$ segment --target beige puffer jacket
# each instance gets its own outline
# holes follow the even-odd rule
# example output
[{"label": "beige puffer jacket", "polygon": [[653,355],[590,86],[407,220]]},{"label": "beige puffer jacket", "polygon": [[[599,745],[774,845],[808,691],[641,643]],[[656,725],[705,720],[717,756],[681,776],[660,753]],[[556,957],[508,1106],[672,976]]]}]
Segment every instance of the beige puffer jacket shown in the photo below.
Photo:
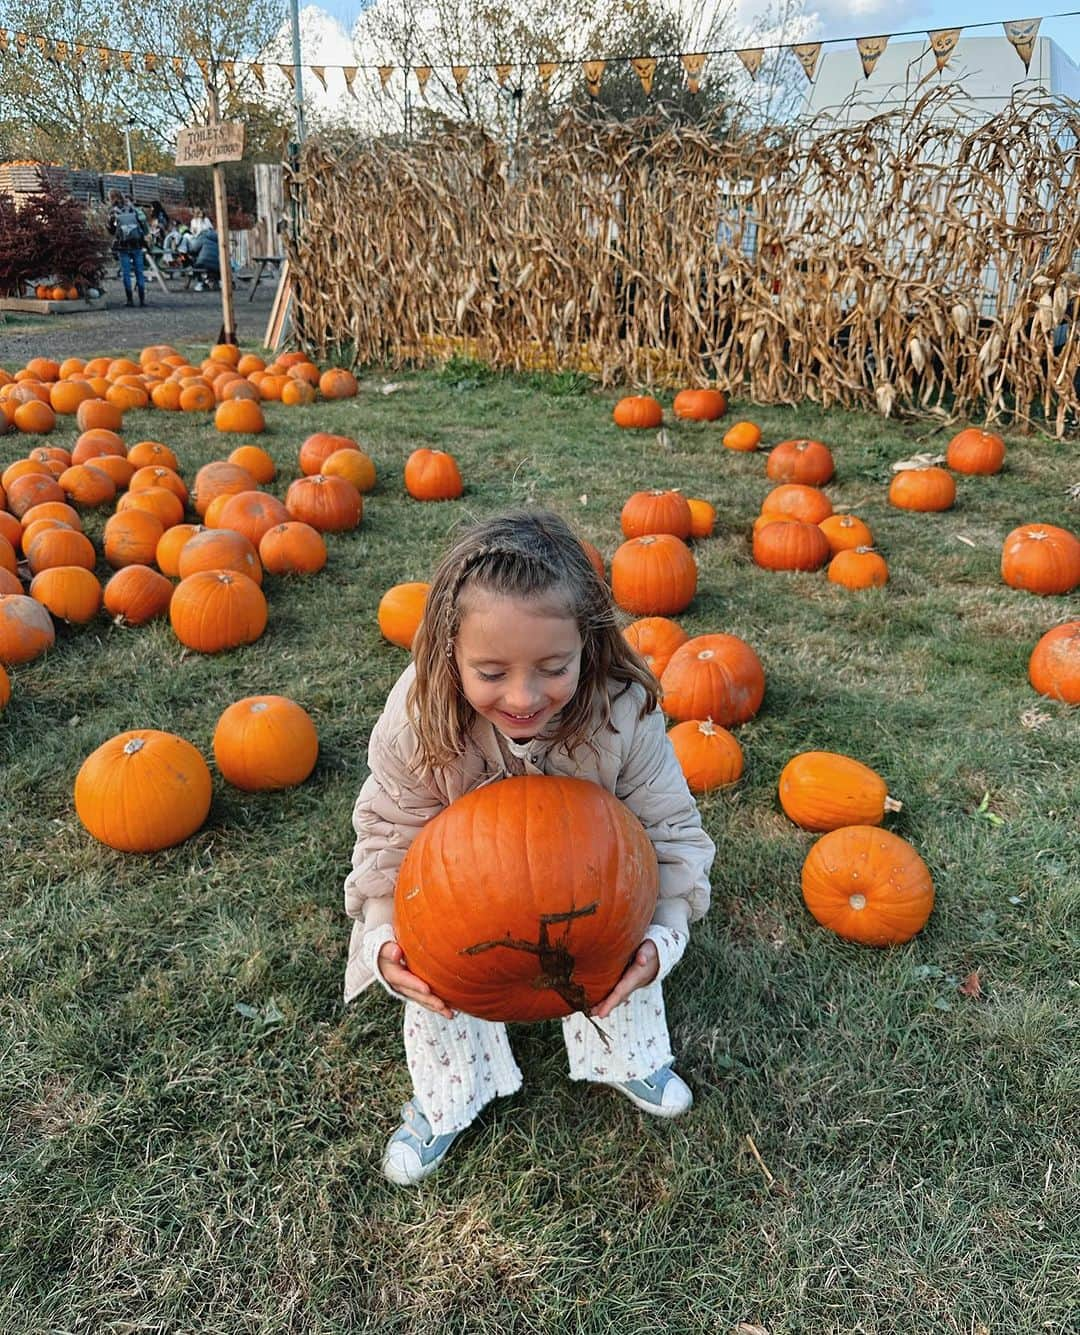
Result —
[{"label": "beige puffer jacket", "polygon": [[592,740],[596,747],[580,746],[572,758],[562,746],[549,750],[541,737],[525,747],[509,743],[489,722],[477,716],[467,739],[464,754],[453,764],[433,774],[421,772],[416,735],[406,709],[407,694],[415,673],[411,663],[395,684],[369,738],[369,775],[359,794],[352,817],[356,836],[351,872],[345,881],[345,908],[354,921],[345,978],[345,1001],[351,1000],[375,979],[361,952],[365,934],[393,923],[393,890],[398,871],[410,844],[424,824],[457,798],[489,782],[518,774],[545,774],[578,777],[598,783],[624,801],[642,823],[657,851],[661,886],[653,922],[686,934],[688,923],[703,916],[709,906],[710,886],[708,874],[715,852],[666,735],[664,718],[658,709],[640,718],[645,691],[634,684],[612,700],[612,728],[600,727]]}]

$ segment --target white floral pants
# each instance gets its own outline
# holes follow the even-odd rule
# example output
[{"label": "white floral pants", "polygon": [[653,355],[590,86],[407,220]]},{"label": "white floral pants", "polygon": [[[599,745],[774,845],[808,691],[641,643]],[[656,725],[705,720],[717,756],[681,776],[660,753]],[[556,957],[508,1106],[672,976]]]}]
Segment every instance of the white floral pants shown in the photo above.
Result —
[{"label": "white floral pants", "polygon": [[[517,1092],[523,1080],[510,1048],[506,1026],[459,1013],[450,1020],[407,1000],[404,1006],[404,1040],[408,1067],[417,1099],[435,1133],[443,1134],[464,1129],[491,1099]],[[661,965],[655,982],[637,990],[605,1019],[597,1022],[608,1039],[607,1046],[590,1020],[578,1011],[562,1020],[570,1079],[617,1083],[650,1075],[672,1061],[661,983],[685,950],[686,934],[653,924],[644,935],[656,944]],[[371,960],[375,958],[390,929],[379,929],[380,941],[371,943]]]}]

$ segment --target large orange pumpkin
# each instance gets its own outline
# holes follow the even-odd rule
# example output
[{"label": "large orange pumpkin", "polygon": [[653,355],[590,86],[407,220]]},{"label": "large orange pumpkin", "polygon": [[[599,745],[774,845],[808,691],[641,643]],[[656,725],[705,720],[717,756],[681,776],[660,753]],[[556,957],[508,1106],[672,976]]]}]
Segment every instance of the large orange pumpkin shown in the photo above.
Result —
[{"label": "large orange pumpkin", "polygon": [[1052,628],[1041,637],[1031,655],[1028,669],[1029,679],[1034,689],[1044,695],[1072,705],[1080,704],[1080,620],[1074,620]]},{"label": "large orange pumpkin", "polygon": [[886,784],[871,768],[856,760],[841,754],[819,751],[808,751],[795,756],[788,761],[780,775],[779,796],[782,807],[792,821],[808,831],[829,831],[847,825],[880,825],[887,812],[898,812],[903,804],[888,795]]},{"label": "large orange pumpkin", "polygon": [[828,482],[834,475],[834,463],[832,454],[826,445],[819,441],[806,439],[794,439],[781,442],[770,452],[766,464],[766,476],[780,483],[793,483],[820,486]]},{"label": "large orange pumpkin", "polygon": [[326,565],[327,551],[324,539],[319,532],[308,524],[298,521],[291,521],[274,526],[263,537],[259,545],[259,556],[265,570],[274,575],[316,573]]},{"label": "large orange pumpkin", "polygon": [[215,412],[215,426],[218,431],[229,433],[258,434],[265,430],[265,418],[260,403],[244,398],[235,398],[221,402]]},{"label": "large orange pumpkin", "polygon": [[173,593],[169,609],[171,626],[181,643],[197,652],[214,653],[251,643],[264,633],[267,621],[267,604],[259,585],[245,574],[227,570],[199,571],[182,580]]},{"label": "large orange pumpkin", "polygon": [[727,398],[721,390],[705,388],[707,389],[685,389],[676,394],[673,403],[673,410],[676,417],[684,420],[715,421],[727,412]]},{"label": "large orange pumpkin", "polygon": [[29,589],[30,596],[42,604],[57,619],[72,624],[86,624],[96,616],[101,606],[102,592],[100,583],[93,572],[80,566],[58,566],[45,569],[34,576]]},{"label": "large orange pumpkin", "polygon": [[460,472],[454,457],[444,451],[421,448],[412,452],[406,462],[404,473],[404,483],[408,494],[419,501],[439,501],[458,498],[462,495],[463,487]]},{"label": "large orange pumpkin", "polygon": [[617,426],[630,429],[643,429],[659,427],[663,421],[663,411],[659,402],[650,395],[626,396],[617,402],[613,410],[613,420]]},{"label": "large orange pumpkin", "polygon": [[829,559],[830,551],[828,540],[818,524],[792,520],[773,521],[754,531],[752,542],[753,560],[762,568],[777,571],[811,571],[819,569]]},{"label": "large orange pumpkin", "polygon": [[363,511],[362,497],[353,485],[342,478],[316,474],[309,477],[301,477],[292,482],[286,492],[285,505],[288,514],[294,519],[307,524],[321,532],[336,532],[352,530],[361,522]]},{"label": "large orange pumpkin", "polygon": [[77,816],[91,835],[112,848],[130,852],[152,852],[177,844],[201,827],[209,811],[213,787],[209,769],[197,750],[183,738],[151,728],[120,733],[99,747],[83,763],[76,779],[74,793]]},{"label": "large orange pumpkin", "polygon": [[312,719],[300,705],[281,695],[264,695],[245,698],[228,707],[220,716],[213,735],[213,748],[218,769],[228,782],[246,791],[278,790],[302,783],[312,772],[318,755],[318,736]]},{"label": "large orange pumpkin", "polygon": [[530,775],[490,783],[458,799],[423,827],[411,845],[398,875],[393,928],[411,971],[425,980],[439,997],[465,1013],[495,1021],[536,1021],[588,1010],[607,996],[631,959],[653,914],[659,882],[656,854],[646,832],[627,807],[599,785],[581,779]]},{"label": "large orange pumpkin", "polygon": [[0,664],[10,666],[30,662],[51,647],[56,639],[51,617],[44,606],[29,596],[20,593],[0,594]]},{"label": "large orange pumpkin", "polygon": [[1068,594],[1080,583],[1080,540],[1066,529],[1046,524],[1026,524],[1012,530],[1004,541],[1001,560],[1001,572],[1004,582],[1011,587],[1043,595]]},{"label": "large orange pumpkin", "polygon": [[682,540],[670,534],[654,534],[628,540],[617,549],[611,560],[611,582],[613,598],[620,608],[637,616],[671,616],[681,612],[692,602],[697,586],[697,568],[692,553]]},{"label": "large orange pumpkin", "polygon": [[683,540],[689,537],[692,524],[692,514],[686,499],[678,490],[655,489],[633,493],[623,505],[620,518],[622,532],[626,538],[634,538],[656,533],[670,533]]},{"label": "large orange pumpkin", "polygon": [[120,569],[106,584],[104,592],[104,604],[109,614],[128,625],[142,625],[168,611],[174,587],[164,575],[144,564],[131,564]]},{"label": "large orange pumpkin", "polygon": [[999,435],[976,428],[965,428],[951,439],[946,451],[946,465],[955,471],[970,475],[993,475],[1001,470],[1005,456],[1005,442]]},{"label": "large orange pumpkin", "polygon": [[925,863],[906,841],[876,826],[847,825],[822,836],[810,850],[802,869],[802,891],[805,904],[817,921],[845,939],[876,946],[902,943],[912,938],[925,925],[934,904],[933,882]]},{"label": "large orange pumpkin", "polygon": [[939,512],[951,508],[956,498],[956,484],[950,473],[939,467],[933,466],[924,468],[903,469],[894,475],[889,487],[888,499],[895,507],[918,512]]},{"label": "large orange pumpkin", "polygon": [[359,451],[359,444],[352,437],[324,432],[316,432],[306,438],[301,445],[298,458],[299,465],[302,473],[309,476],[322,472],[322,465],[333,453],[347,449]]},{"label": "large orange pumpkin", "polygon": [[355,376],[345,368],[331,368],[321,374],[319,381],[319,389],[324,398],[331,399],[338,399],[356,396],[358,389],[358,383]]},{"label": "large orange pumpkin", "polygon": [[430,587],[427,582],[408,582],[393,586],[383,594],[378,607],[377,617],[381,634],[390,642],[406,650],[410,650],[423,613]]},{"label": "large orange pumpkin", "polygon": [[752,718],[760,708],[765,693],[765,675],[760,661],[752,647],[735,635],[711,634],[692,638],[673,652],[661,679],[663,712],[672,718],[681,721],[709,719],[726,727],[738,725]]}]

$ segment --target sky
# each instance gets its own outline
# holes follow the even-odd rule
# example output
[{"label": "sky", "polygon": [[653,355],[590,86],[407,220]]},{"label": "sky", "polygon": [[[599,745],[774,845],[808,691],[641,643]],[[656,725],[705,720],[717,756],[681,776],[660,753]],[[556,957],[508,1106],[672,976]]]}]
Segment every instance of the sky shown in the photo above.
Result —
[{"label": "sky", "polygon": [[[803,9],[807,17],[817,16],[811,38],[852,38],[913,30],[919,35],[932,28],[964,26],[972,36],[1001,36],[1001,21],[1040,16],[1040,10],[1052,12],[1080,9],[1080,0],[1065,0],[1040,6],[1037,0],[1010,4],[1005,0],[989,4],[984,0],[815,0],[808,0]],[[1080,65],[1080,13],[1072,17],[1057,19],[1044,18],[1039,33],[1056,41],[1076,63]],[[348,31],[366,5],[366,0],[307,0],[339,20]],[[753,0],[738,0],[738,11],[746,16],[754,12]],[[975,28],[971,25],[988,23],[992,26]]]}]

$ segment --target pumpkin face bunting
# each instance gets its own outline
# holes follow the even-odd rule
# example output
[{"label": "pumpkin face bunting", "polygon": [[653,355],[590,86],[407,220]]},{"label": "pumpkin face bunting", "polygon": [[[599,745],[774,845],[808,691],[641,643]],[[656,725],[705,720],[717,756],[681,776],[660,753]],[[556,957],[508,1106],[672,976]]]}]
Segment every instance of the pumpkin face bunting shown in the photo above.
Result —
[{"label": "pumpkin face bunting", "polygon": [[802,894],[808,909],[818,922],[847,940],[875,946],[899,944],[911,939],[925,924],[934,905],[934,887],[928,868],[913,848],[898,836],[873,826],[849,825],[826,834],[813,845],[802,869]]},{"label": "pumpkin face bunting", "polygon": [[659,882],[656,854],[647,835],[630,810],[599,785],[575,778],[524,775],[489,784],[458,799],[425,826],[411,845],[398,875],[393,926],[409,967],[454,1008],[491,1021],[532,1021],[560,1017],[596,1004],[609,993],[639,945],[654,910]]}]

